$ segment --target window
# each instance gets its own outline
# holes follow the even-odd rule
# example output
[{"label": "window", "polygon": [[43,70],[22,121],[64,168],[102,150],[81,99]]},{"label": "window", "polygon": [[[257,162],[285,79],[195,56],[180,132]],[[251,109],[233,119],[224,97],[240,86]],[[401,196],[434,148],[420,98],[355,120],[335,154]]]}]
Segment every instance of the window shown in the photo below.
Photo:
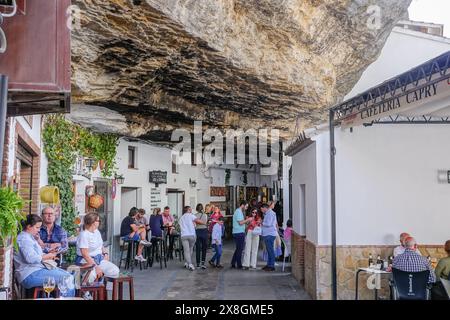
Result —
[{"label": "window", "polygon": [[129,146],[128,149],[128,168],[132,169],[136,169],[137,168],[136,161],[136,156],[137,152],[136,151],[136,147]]},{"label": "window", "polygon": [[172,155],[172,173],[174,174],[178,173],[177,158],[177,156],[176,155]]},{"label": "window", "polygon": [[196,155],[197,155],[195,151],[192,151],[191,154],[191,165],[193,166],[197,166],[197,162]]}]

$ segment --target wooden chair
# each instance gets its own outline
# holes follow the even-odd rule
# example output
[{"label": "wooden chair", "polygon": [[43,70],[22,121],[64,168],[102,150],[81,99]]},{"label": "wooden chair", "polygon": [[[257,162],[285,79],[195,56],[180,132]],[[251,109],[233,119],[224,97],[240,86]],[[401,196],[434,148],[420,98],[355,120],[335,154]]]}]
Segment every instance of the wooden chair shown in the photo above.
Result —
[{"label": "wooden chair", "polygon": [[[123,283],[128,283],[129,289],[129,296],[130,300],[134,300],[134,288],[133,277],[129,275],[121,275],[117,278],[112,278],[106,277],[105,280],[105,287],[108,282],[112,282],[113,283],[113,287],[112,296],[111,300],[123,300]],[[118,294],[118,299],[117,296],[117,292]]]}]

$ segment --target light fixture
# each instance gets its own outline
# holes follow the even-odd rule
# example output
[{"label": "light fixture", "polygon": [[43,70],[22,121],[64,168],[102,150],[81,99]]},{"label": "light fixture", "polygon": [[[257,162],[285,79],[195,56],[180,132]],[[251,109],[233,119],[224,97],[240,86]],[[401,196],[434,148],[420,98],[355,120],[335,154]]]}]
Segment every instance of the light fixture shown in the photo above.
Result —
[{"label": "light fixture", "polygon": [[85,165],[88,170],[91,171],[95,164],[95,160],[91,158],[85,158]]},{"label": "light fixture", "polygon": [[123,175],[117,175],[116,173],[115,178],[115,179],[117,183],[118,184],[120,185],[124,183],[125,177],[124,179]]},{"label": "light fixture", "polygon": [[193,188],[195,188],[197,184],[197,183],[194,179],[193,181],[190,177],[189,182],[190,186]]}]

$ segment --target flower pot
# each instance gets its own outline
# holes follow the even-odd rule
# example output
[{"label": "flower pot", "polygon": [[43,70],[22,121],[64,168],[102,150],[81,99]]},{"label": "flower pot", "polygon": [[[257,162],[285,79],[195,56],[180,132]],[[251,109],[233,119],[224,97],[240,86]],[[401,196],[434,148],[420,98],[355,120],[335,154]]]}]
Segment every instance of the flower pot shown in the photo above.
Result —
[{"label": "flower pot", "polygon": [[97,209],[101,207],[103,205],[104,201],[103,197],[102,196],[98,194],[95,194],[89,197],[89,206],[92,208]]},{"label": "flower pot", "polygon": [[45,186],[40,189],[40,201],[43,203],[47,203],[56,204],[60,202],[60,198],[59,191],[58,187],[52,186]]}]

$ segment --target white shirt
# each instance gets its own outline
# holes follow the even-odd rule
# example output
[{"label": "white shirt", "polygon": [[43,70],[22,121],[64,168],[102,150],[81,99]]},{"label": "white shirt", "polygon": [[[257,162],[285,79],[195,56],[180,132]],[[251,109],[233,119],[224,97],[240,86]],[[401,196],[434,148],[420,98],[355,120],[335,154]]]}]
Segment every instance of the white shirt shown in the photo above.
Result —
[{"label": "white shirt", "polygon": [[195,225],[194,221],[198,219],[197,218],[194,214],[190,213],[186,213],[180,218],[179,223],[181,231],[181,237],[188,236],[196,236]]},{"label": "white shirt", "polygon": [[77,255],[82,256],[80,249],[88,249],[89,253],[89,256],[94,257],[102,253],[103,244],[103,240],[101,235],[98,229],[93,232],[86,230],[82,231],[79,235],[77,239]]},{"label": "white shirt", "polygon": [[[394,253],[393,254],[395,258],[397,256],[404,253],[405,251],[405,247],[404,247],[400,245],[401,246],[397,246],[394,250]],[[417,252],[420,256],[421,254],[421,252],[417,249],[416,250],[416,254]]]}]

